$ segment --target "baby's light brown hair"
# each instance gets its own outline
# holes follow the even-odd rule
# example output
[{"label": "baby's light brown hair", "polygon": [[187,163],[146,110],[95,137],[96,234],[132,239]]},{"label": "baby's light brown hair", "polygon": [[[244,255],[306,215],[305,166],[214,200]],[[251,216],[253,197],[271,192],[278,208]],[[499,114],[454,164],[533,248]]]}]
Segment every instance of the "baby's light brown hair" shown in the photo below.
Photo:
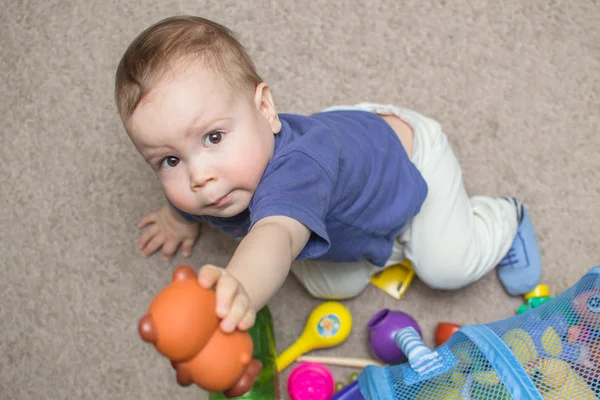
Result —
[{"label": "baby's light brown hair", "polygon": [[201,66],[219,74],[234,88],[243,92],[254,93],[256,86],[262,82],[251,59],[244,48],[229,29],[215,22],[197,16],[176,16],[161,20],[140,33],[129,46],[120,60],[115,76],[115,100],[120,116],[124,122],[128,120],[142,100],[158,82],[166,71],[171,69],[175,63],[197,61]]}]

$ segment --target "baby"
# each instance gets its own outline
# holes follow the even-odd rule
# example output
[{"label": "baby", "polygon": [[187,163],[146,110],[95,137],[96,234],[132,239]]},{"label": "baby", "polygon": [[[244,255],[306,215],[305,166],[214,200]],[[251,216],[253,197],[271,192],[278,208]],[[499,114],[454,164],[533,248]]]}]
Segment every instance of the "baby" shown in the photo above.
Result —
[{"label": "baby", "polygon": [[132,42],[121,59],[116,74],[115,99],[122,122],[134,145],[158,176],[168,201],[162,208],[143,217],[138,225],[143,231],[138,246],[145,257],[161,249],[167,260],[179,250],[188,257],[200,233],[200,226],[207,223],[241,240],[227,267],[205,266],[199,270],[199,282],[205,287],[215,287],[222,330],[247,329],[254,324],[255,313],[269,301],[292,271],[312,295],[324,299],[343,299],[359,295],[375,272],[406,259],[411,260],[417,276],[431,288],[458,289],[476,281],[495,268],[506,291],[513,295],[528,293],[541,279],[541,258],[533,226],[521,203],[512,197],[469,197],[464,188],[460,166],[438,122],[406,108],[370,103],[333,107],[309,116],[277,113],[270,87],[261,79],[245,50],[226,27],[199,17],[185,16],[165,19],[145,30]]}]

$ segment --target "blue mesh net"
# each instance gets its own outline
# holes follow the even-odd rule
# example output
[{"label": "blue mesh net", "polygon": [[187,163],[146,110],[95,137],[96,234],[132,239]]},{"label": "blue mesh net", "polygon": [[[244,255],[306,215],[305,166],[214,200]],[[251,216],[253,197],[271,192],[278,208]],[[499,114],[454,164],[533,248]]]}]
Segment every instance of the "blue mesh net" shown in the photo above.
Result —
[{"label": "blue mesh net", "polygon": [[[406,347],[401,347],[409,357],[409,362],[399,365],[382,367],[368,366],[359,377],[360,390],[365,399],[490,399],[597,399],[600,391],[600,267],[595,267],[572,287],[560,295],[524,313],[499,321],[482,325],[464,326],[441,346],[433,350],[414,351]],[[430,360],[426,368],[420,358]]]}]

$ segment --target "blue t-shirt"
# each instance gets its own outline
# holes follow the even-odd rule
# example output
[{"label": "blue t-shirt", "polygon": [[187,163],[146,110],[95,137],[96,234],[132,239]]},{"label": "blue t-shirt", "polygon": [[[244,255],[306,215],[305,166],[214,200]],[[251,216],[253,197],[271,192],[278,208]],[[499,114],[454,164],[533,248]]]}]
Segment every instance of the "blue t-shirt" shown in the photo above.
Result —
[{"label": "blue t-shirt", "polygon": [[191,215],[178,210],[186,220],[206,222],[235,237],[243,237],[257,221],[268,216],[288,216],[306,225],[312,232],[310,239],[298,257],[343,262],[367,260],[376,265],[383,266],[391,255],[394,239],[419,211],[427,195],[427,184],[409,158],[395,132],[381,117],[371,112],[349,110],[323,112],[307,116],[291,114],[279,114],[283,129],[275,137],[275,149],[247,210],[231,218],[223,218]]}]

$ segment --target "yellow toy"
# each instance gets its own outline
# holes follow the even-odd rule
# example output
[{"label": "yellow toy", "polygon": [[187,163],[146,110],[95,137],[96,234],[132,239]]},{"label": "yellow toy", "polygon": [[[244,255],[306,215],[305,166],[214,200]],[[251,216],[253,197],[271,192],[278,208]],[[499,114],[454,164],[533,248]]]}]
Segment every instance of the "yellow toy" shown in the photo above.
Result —
[{"label": "yellow toy", "polygon": [[530,292],[523,295],[524,299],[527,300],[535,298],[545,298],[550,297],[550,291],[548,286],[544,284],[539,284]]},{"label": "yellow toy", "polygon": [[541,380],[536,386],[543,396],[544,400],[558,400],[570,398],[576,392],[578,400],[588,400],[597,399],[595,393],[579,374],[571,368],[571,366],[564,360],[556,358],[546,358],[541,361],[539,369]]},{"label": "yellow toy", "polygon": [[519,362],[531,377],[535,373],[534,368],[538,361],[538,352],[535,344],[530,334],[525,329],[517,328],[513,328],[505,333],[502,338],[505,343],[511,350]]},{"label": "yellow toy", "polygon": [[577,372],[573,370],[567,362],[559,358],[563,354],[564,344],[553,327],[548,326],[541,336],[540,342],[537,346],[529,332],[520,328],[514,328],[503,334],[503,339],[530,376],[539,392],[543,395],[544,400],[556,400],[570,398],[569,394],[577,393],[577,399],[583,400],[590,399],[597,399],[595,393]]},{"label": "yellow toy", "polygon": [[403,298],[415,275],[415,273],[411,263],[409,260],[404,260],[403,262],[389,267],[371,277],[371,283],[399,301]]},{"label": "yellow toy", "polygon": [[303,332],[293,345],[280,354],[276,361],[278,371],[282,371],[304,353],[314,349],[330,347],[336,346],[345,340],[350,334],[352,326],[352,317],[348,309],[340,303],[331,301],[322,303],[313,310],[309,316]]}]

